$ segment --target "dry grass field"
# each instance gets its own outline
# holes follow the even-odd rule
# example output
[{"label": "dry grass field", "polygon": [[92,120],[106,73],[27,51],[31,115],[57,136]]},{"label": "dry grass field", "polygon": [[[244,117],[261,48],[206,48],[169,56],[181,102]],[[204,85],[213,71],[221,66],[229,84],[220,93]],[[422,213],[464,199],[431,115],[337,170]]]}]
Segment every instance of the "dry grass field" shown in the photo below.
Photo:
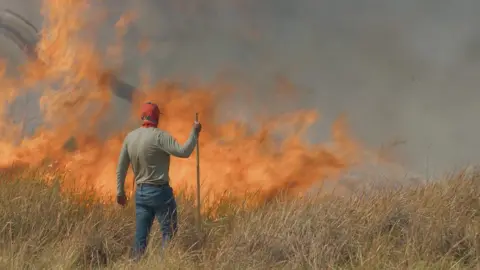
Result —
[{"label": "dry grass field", "polygon": [[159,247],[158,223],[154,225],[154,231],[146,257],[138,263],[131,262],[128,257],[134,231],[134,210],[131,202],[125,210],[114,205],[102,204],[87,193],[76,195],[59,191],[59,183],[48,184],[43,181],[41,173],[20,173],[11,171],[2,173],[0,177],[0,269],[480,269],[480,176],[472,174],[452,177],[448,180],[420,187],[372,191],[348,197],[323,196],[316,198],[286,199],[279,198],[252,209],[246,209],[226,198],[216,204],[216,216],[205,216],[201,234],[196,232],[194,220],[194,200],[177,192],[180,216],[179,234],[170,247],[162,253]]}]

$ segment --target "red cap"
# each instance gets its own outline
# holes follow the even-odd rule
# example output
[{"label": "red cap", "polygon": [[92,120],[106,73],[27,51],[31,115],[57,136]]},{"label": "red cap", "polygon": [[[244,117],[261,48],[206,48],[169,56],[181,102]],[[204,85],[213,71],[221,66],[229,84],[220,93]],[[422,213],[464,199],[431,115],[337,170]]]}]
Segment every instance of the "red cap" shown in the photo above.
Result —
[{"label": "red cap", "polygon": [[141,119],[145,122],[157,125],[159,120],[160,112],[158,105],[150,102],[146,102],[148,103],[143,104],[141,108]]}]

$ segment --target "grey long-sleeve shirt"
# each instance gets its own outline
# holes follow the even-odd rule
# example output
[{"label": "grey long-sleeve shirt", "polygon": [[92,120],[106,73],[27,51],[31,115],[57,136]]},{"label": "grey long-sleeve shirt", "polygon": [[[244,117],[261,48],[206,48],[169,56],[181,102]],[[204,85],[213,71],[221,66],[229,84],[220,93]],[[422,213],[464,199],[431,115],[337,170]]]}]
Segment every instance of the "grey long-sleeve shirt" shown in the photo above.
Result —
[{"label": "grey long-sleeve shirt", "polygon": [[182,158],[188,158],[195,148],[198,134],[193,127],[189,137],[184,145],[180,145],[168,132],[155,128],[147,128],[141,127],[132,131],[125,137],[118,161],[117,170],[117,196],[125,196],[124,187],[127,171],[131,163],[135,179],[136,184],[146,183],[156,185],[160,185],[169,183],[169,175],[170,157],[171,155]]}]

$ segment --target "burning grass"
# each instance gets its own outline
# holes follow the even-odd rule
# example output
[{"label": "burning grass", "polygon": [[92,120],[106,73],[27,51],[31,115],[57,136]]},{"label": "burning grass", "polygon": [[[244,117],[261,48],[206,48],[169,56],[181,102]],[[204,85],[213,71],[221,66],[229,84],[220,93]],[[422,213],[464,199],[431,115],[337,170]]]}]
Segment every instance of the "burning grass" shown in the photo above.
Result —
[{"label": "burning grass", "polygon": [[183,194],[177,194],[180,208],[180,227],[178,236],[169,250],[160,257],[158,224],[154,224],[154,231],[147,257],[136,265],[127,260],[134,233],[134,211],[132,203],[125,209],[100,203],[87,192],[75,195],[61,192],[59,183],[45,184],[40,173],[3,172],[0,178],[0,269],[82,269],[86,268],[131,269],[263,269],[271,268],[286,269],[393,269],[456,269],[480,267],[480,175],[462,175],[446,181],[415,188],[405,188],[398,190],[372,191],[364,194],[346,198],[336,197],[323,197],[289,200],[278,198],[252,210],[245,209],[225,198],[216,205],[216,217],[205,217],[202,234],[195,233],[193,198]]}]

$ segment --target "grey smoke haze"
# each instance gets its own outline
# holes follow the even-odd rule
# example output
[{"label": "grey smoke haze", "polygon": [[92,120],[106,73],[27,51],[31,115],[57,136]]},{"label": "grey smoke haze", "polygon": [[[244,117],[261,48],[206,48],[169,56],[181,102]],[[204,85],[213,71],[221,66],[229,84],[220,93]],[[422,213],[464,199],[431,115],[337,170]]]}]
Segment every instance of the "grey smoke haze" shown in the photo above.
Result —
[{"label": "grey smoke haze", "polygon": [[[310,133],[312,141],[322,140],[328,135],[330,123],[341,113],[346,113],[352,130],[356,138],[373,148],[398,138],[407,142],[398,148],[398,156],[405,165],[421,173],[425,173],[425,162],[428,158],[430,172],[443,172],[457,166],[480,162],[479,140],[480,130],[477,126],[480,77],[480,1],[470,0],[396,0],[218,0],[178,1],[140,0],[134,1],[108,0],[111,21],[101,30],[102,43],[107,44],[113,37],[112,25],[126,9],[136,9],[139,17],[126,37],[126,54],[121,77],[133,84],[137,84],[139,71],[146,68],[154,78],[164,79],[169,78],[189,80],[193,77],[206,81],[212,80],[220,73],[226,73],[237,86],[255,90],[258,98],[255,105],[240,96],[232,102],[230,113],[248,118],[255,114],[255,108],[263,108],[269,103],[272,111],[285,111],[297,108],[318,108],[322,116],[321,122]],[[295,85],[298,99],[273,105],[271,94],[278,76],[284,76]],[[3,0],[0,6],[10,8],[27,17],[40,27],[39,1]],[[148,38],[152,43],[152,49],[144,57],[137,53],[138,38]],[[1,53],[14,55],[13,46],[0,44]]]}]

